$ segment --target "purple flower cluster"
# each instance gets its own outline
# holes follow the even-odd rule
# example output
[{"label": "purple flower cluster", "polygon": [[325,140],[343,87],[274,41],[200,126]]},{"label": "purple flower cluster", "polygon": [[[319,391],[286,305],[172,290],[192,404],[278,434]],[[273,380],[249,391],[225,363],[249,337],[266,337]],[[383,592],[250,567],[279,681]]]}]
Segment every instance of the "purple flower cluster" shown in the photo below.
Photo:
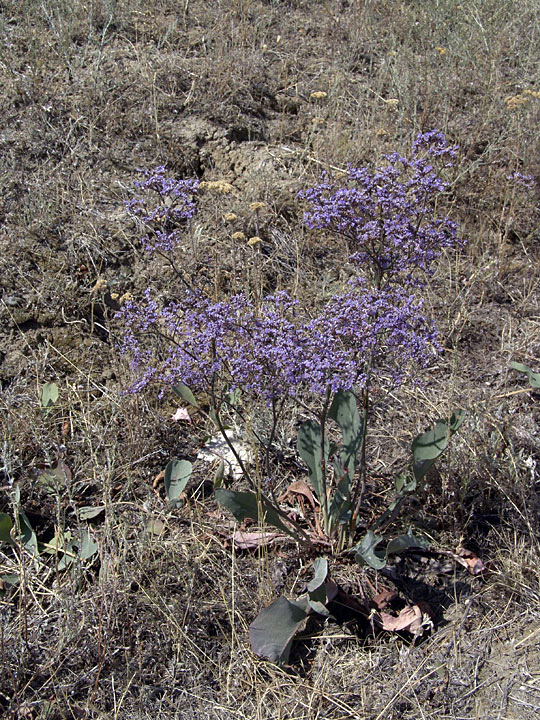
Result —
[{"label": "purple flower cluster", "polygon": [[[132,367],[140,376],[132,387],[133,393],[139,391],[155,380],[169,385],[182,381],[194,390],[206,390],[210,387],[242,388],[244,392],[268,401],[304,391],[318,394],[366,385],[368,374],[390,380],[393,385],[401,381],[411,361],[426,365],[435,339],[434,330],[421,314],[421,304],[402,288],[370,289],[358,282],[346,294],[333,296],[320,311],[311,315],[284,292],[266,298],[257,312],[243,294],[221,302],[212,302],[199,291],[188,291],[182,304],[171,303],[159,311],[148,293],[142,306],[127,302],[122,312],[126,327],[122,351],[131,353]],[[165,342],[152,344],[146,336],[151,332]],[[151,354],[148,347],[156,348]]]},{"label": "purple flower cluster", "polygon": [[[166,176],[164,166],[160,166],[152,170],[139,170],[145,179],[134,182],[134,186],[142,192],[143,196],[137,196],[125,202],[125,206],[128,213],[141,219],[148,229],[148,233],[143,239],[143,244],[146,250],[151,251],[159,250],[166,252],[175,248],[181,240],[181,229],[195,214],[197,209],[194,198],[198,188],[199,181],[194,178],[181,180]],[[147,191],[152,191],[157,197],[157,205],[147,200]]]},{"label": "purple flower cluster", "polygon": [[524,174],[516,171],[511,174],[507,176],[507,180],[512,181],[521,186],[527,189],[534,187],[535,181],[533,176]]},{"label": "purple flower cluster", "polygon": [[440,254],[443,248],[457,245],[456,225],[447,217],[435,217],[435,199],[449,187],[440,177],[439,168],[451,166],[457,148],[447,144],[443,134],[437,131],[418,134],[413,144],[410,157],[404,157],[395,152],[385,156],[386,165],[372,169],[348,167],[348,183],[343,188],[324,177],[318,185],[299,194],[310,206],[304,216],[305,224],[312,229],[324,229],[344,238],[348,242],[349,260],[359,268],[367,270],[371,280],[378,288],[397,281],[403,284],[422,284],[421,275],[428,273],[433,262]]}]

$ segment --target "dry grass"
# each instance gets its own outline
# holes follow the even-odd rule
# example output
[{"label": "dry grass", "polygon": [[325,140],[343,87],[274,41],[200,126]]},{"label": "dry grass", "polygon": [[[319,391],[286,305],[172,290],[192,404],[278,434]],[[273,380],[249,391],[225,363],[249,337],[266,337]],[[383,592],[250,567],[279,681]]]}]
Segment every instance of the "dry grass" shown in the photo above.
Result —
[{"label": "dry grass", "polygon": [[[97,556],[61,572],[53,553],[41,563],[21,548],[0,547],[0,575],[20,573],[20,584],[3,588],[0,599],[0,715],[23,720],[82,718],[252,718],[273,720],[534,718],[540,706],[540,565],[537,463],[540,457],[539,400],[508,367],[512,359],[534,366],[540,356],[539,318],[538,191],[518,192],[506,179],[514,170],[540,177],[538,125],[540,109],[540,11],[535,0],[376,2],[356,0],[228,0],[142,3],[138,0],[6,0],[0,3],[0,81],[3,88],[0,139],[0,220],[1,511],[14,515],[14,488],[41,542],[50,542],[58,530],[78,533],[89,526],[100,547]],[[385,493],[412,437],[433,419],[460,405],[468,408],[467,422],[422,499],[412,502],[404,519],[431,535],[434,548],[470,547],[488,564],[489,572],[475,579],[459,568],[403,570],[400,591],[409,599],[430,598],[438,617],[433,634],[419,647],[391,637],[364,642],[336,624],[315,625],[296,643],[291,666],[283,671],[253,657],[246,630],[257,612],[280,592],[300,593],[310,563],[289,543],[258,554],[233,552],[228,518],[216,515],[204,468],[197,466],[188,505],[167,514],[162,490],[151,483],[173,455],[194,460],[206,428],[198,420],[188,432],[173,425],[174,398],[123,396],[129,376],[116,351],[118,298],[128,291],[137,297],[149,285],[170,297],[175,278],[166,265],[139,250],[137,231],[122,211],[137,168],[164,164],[179,176],[197,175],[208,184],[181,265],[219,295],[249,287],[255,294],[282,287],[328,293],[341,281],[342,249],[302,228],[297,191],[313,182],[321,170],[377,161],[390,149],[406,150],[418,129],[440,128],[462,148],[449,202],[468,247],[442,259],[426,299],[446,348],[421,388],[404,387],[376,411],[371,453],[373,503]],[[335,563],[334,576],[358,592],[362,582],[388,582],[344,563]],[[280,437],[283,483],[298,472],[289,440],[296,418],[290,417],[290,431]],[[39,408],[39,388],[53,379],[61,389],[58,403],[46,417]],[[40,474],[62,460],[71,472],[52,487],[42,485]],[[82,506],[104,507],[90,522],[81,517]]]}]

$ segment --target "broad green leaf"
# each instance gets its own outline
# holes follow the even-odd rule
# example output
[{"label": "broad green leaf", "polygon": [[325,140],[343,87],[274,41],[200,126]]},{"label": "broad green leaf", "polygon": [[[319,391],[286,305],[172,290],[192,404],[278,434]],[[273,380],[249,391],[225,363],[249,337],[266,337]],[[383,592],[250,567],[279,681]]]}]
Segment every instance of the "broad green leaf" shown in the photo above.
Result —
[{"label": "broad green leaf", "polygon": [[[350,499],[350,484],[349,473],[345,471],[335,490],[330,503],[328,511],[329,525],[328,530],[331,535],[337,525],[341,523],[347,523],[350,519],[352,510]],[[340,461],[336,459],[335,468],[337,478],[341,470],[341,466]]]},{"label": "broad green leaf", "polygon": [[21,509],[19,512],[19,520],[21,536],[21,542],[27,551],[34,555],[38,555],[38,543],[36,535],[25,513]]},{"label": "broad green leaf", "polygon": [[262,611],[251,624],[249,629],[250,641],[253,652],[257,655],[265,658],[281,666],[288,662],[291,647],[294,636],[306,619],[307,613],[299,604],[292,602],[282,596]]},{"label": "broad green leaf", "polygon": [[224,485],[225,466],[225,462],[222,460],[219,464],[214,477],[214,489],[218,489]]},{"label": "broad green leaf", "polygon": [[246,518],[250,518],[261,524],[270,524],[296,538],[296,534],[283,522],[279,514],[272,504],[263,498],[258,498],[254,492],[250,491],[234,491],[223,488],[217,488],[214,493],[217,501],[224,507],[228,509],[239,522],[243,522]]},{"label": "broad green leaf", "polygon": [[49,411],[51,407],[55,404],[58,398],[59,394],[58,386],[54,382],[50,382],[45,384],[42,388],[41,392],[40,399],[41,408],[45,411]]},{"label": "broad green leaf", "polygon": [[179,396],[195,408],[199,408],[199,405],[196,400],[192,392],[188,386],[181,382],[174,386],[173,387],[173,391]]},{"label": "broad green leaf", "polygon": [[93,556],[98,550],[98,545],[88,532],[89,531],[85,531],[82,537],[79,553],[81,559],[86,560]]},{"label": "broad green leaf", "polygon": [[8,574],[0,575],[0,580],[4,585],[9,587],[18,584],[20,581],[20,577],[18,573]]},{"label": "broad green leaf", "polygon": [[79,509],[79,518],[82,520],[88,520],[92,519],[96,517],[105,511],[105,505],[99,506],[84,506]]},{"label": "broad green leaf", "polygon": [[428,543],[423,539],[412,534],[411,528],[408,533],[396,537],[389,541],[386,550],[386,555],[389,556],[389,555],[399,553],[407,549],[415,547],[424,549],[428,547]]},{"label": "broad green leaf", "polygon": [[329,412],[329,417],[335,421],[339,426],[342,432],[343,440],[343,446],[340,452],[340,458],[344,468],[347,470],[351,479],[353,476],[358,463],[358,454],[362,446],[364,431],[364,424],[358,412],[355,395],[350,391],[339,390],[334,396]]},{"label": "broad green leaf", "polygon": [[519,372],[527,374],[530,384],[532,388],[536,389],[540,388],[540,373],[535,373],[528,367],[526,365],[514,362],[510,362],[510,367],[518,371]]},{"label": "broad green leaf", "polygon": [[416,480],[423,478],[439,456],[442,454],[447,447],[449,440],[461,425],[465,416],[465,410],[456,410],[448,421],[442,420],[438,420],[433,428],[422,434],[416,437],[412,444],[413,464],[413,469]]},{"label": "broad green leaf", "polygon": [[310,480],[317,496],[319,501],[323,502],[323,459],[326,463],[328,456],[328,443],[325,438],[324,458],[322,457],[321,448],[321,429],[320,424],[312,420],[308,420],[301,424],[298,432],[297,445],[299,454],[308,467]]},{"label": "broad green leaf", "polygon": [[415,477],[411,477],[406,474],[408,473],[401,473],[395,480],[395,486],[396,490],[400,495],[410,493],[415,491],[417,487],[417,481]]},{"label": "broad green leaf", "polygon": [[13,545],[13,540],[11,536],[10,532],[13,526],[13,522],[11,517],[4,513],[0,513],[0,542],[5,542]]},{"label": "broad green leaf", "polygon": [[355,553],[355,559],[361,566],[366,564],[377,570],[384,568],[386,564],[386,560],[385,553],[376,550],[376,546],[383,540],[382,536],[376,535],[369,529],[360,543],[352,549]]},{"label": "broad green leaf", "polygon": [[313,563],[314,578],[308,583],[307,588],[310,594],[320,587],[324,585],[328,572],[328,560],[324,557],[317,557]]},{"label": "broad green leaf", "polygon": [[172,501],[178,499],[188,483],[192,473],[192,466],[191,462],[184,460],[180,460],[173,458],[168,464],[165,470],[164,483],[168,499]]}]

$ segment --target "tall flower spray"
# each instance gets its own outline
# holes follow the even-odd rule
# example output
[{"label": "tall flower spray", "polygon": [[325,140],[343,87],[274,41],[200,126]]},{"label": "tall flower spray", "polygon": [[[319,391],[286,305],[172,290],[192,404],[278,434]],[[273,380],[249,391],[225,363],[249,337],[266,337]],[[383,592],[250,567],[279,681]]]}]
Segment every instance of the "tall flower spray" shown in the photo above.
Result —
[{"label": "tall flower spray", "polygon": [[[426,366],[437,346],[434,326],[424,317],[418,293],[443,249],[458,245],[456,226],[448,217],[437,215],[437,200],[448,188],[440,173],[451,165],[457,149],[447,144],[442,133],[435,131],[418,135],[407,158],[396,153],[387,154],[383,166],[372,168],[349,168],[345,184],[325,178],[299,195],[306,206],[304,221],[311,230],[322,231],[346,244],[352,279],[344,289],[316,307],[307,306],[284,291],[268,296],[255,306],[245,292],[214,302],[196,287],[179,288],[179,299],[160,307],[148,290],[142,303],[127,302],[122,311],[126,328],[121,351],[130,354],[132,367],[138,377],[131,388],[136,393],[151,383],[188,386],[193,392],[204,391],[210,396],[216,418],[233,390],[241,389],[245,402],[263,402],[273,409],[274,424],[267,436],[266,471],[270,475],[270,446],[284,401],[292,395],[309,408],[314,395],[323,399],[313,404],[312,447],[298,450],[307,463],[323,509],[323,525],[328,532],[343,524],[353,536],[366,482],[366,443],[370,388],[376,378],[378,387],[395,386],[405,379],[411,364]],[[158,196],[156,207],[140,196],[127,202],[126,208],[146,224],[145,247],[163,252],[175,248],[195,210],[196,181],[167,179],[163,168],[146,172],[136,189]],[[347,398],[355,397],[362,411],[358,461],[348,462],[345,470],[339,458],[329,470],[327,419],[340,420],[335,398]],[[332,514],[330,499],[332,484],[348,499]],[[245,467],[246,478],[256,487]],[[358,480],[353,492],[353,475]]]}]

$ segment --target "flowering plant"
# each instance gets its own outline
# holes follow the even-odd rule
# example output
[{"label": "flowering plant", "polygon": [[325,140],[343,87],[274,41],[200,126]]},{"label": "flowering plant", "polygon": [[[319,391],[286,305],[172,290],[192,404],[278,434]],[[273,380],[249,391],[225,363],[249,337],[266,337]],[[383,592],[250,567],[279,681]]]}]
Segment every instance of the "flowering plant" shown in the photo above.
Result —
[{"label": "flowering plant", "polygon": [[[418,134],[409,158],[393,153],[386,156],[386,165],[376,168],[350,168],[344,186],[323,177],[320,183],[299,195],[306,204],[304,220],[309,229],[324,231],[346,242],[351,279],[343,291],[313,306],[281,290],[254,303],[247,292],[215,300],[184,280],[185,288],[180,298],[161,306],[148,290],[142,303],[127,302],[121,311],[126,326],[121,351],[130,354],[132,368],[138,375],[131,391],[138,392],[152,382],[172,386],[187,402],[200,407],[195,396],[204,392],[210,407],[208,414],[219,430],[242,471],[250,490],[237,490],[216,487],[216,498],[239,520],[261,518],[304,543],[321,543],[331,550],[353,552],[359,563],[382,568],[389,554],[424,542],[409,533],[391,541],[384,551],[376,549],[383,537],[379,533],[395,516],[407,494],[413,491],[459,426],[464,415],[459,411],[416,439],[412,447],[413,474],[398,477],[394,503],[361,537],[360,511],[366,488],[366,442],[372,389],[392,388],[404,381],[413,365],[425,368],[438,348],[434,326],[425,318],[418,294],[442,249],[459,245],[455,224],[447,217],[437,217],[436,200],[448,187],[439,172],[451,166],[457,148],[449,146],[440,132]],[[272,448],[286,402],[292,399],[312,416],[299,425],[298,453],[307,466],[310,482],[320,506],[318,525],[323,533],[315,536],[278,504],[274,491]],[[161,201],[153,210],[139,197],[125,204],[129,212],[142,219],[148,229],[144,242],[147,249],[171,252],[181,239],[181,229],[195,212],[196,181],[170,180],[162,168],[146,172],[137,189],[156,191]],[[271,428],[257,435],[265,457],[254,472],[233,442],[224,417],[234,415],[239,422],[245,421],[245,407],[260,403],[271,409]],[[316,586],[316,599],[310,597],[311,608],[320,610],[322,580]],[[334,441],[339,427],[341,443]]]}]

